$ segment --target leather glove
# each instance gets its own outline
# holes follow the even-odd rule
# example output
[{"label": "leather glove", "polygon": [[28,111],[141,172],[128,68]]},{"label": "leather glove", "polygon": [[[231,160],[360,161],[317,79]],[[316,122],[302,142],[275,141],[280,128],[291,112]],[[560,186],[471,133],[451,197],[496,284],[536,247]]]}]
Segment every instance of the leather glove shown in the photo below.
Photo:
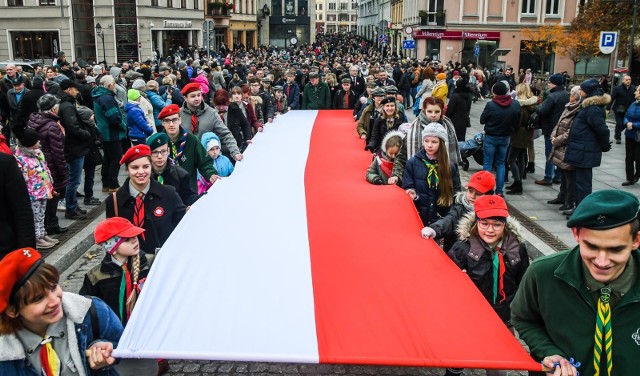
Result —
[{"label": "leather glove", "polygon": [[435,238],[436,236],[437,235],[435,230],[430,227],[424,227],[421,232],[423,238],[427,239],[430,238]]}]

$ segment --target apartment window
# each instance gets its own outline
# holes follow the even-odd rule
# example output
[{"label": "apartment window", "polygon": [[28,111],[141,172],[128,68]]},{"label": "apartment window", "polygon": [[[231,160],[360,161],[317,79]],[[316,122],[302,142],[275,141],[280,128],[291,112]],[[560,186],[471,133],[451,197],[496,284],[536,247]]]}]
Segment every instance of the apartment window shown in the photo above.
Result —
[{"label": "apartment window", "polygon": [[323,5],[321,2],[319,5],[318,3],[319,9],[321,12],[323,9]]},{"label": "apartment window", "polygon": [[39,0],[39,5],[42,6],[54,6],[56,5],[56,1],[54,0]]},{"label": "apartment window", "polygon": [[151,0],[151,6],[158,7],[158,0]]},{"label": "apartment window", "polygon": [[172,8],[173,6],[173,1],[171,0],[167,0],[167,6],[168,8]]},{"label": "apartment window", "polygon": [[342,10],[348,10],[348,4],[346,3],[340,3],[339,6],[340,4],[339,9]]},{"label": "apartment window", "polygon": [[546,0],[546,15],[558,15],[559,13],[559,4],[560,0]]},{"label": "apartment window", "polygon": [[194,10],[198,10],[199,8],[199,0],[194,0],[193,3],[193,8]]},{"label": "apartment window", "polygon": [[522,14],[535,14],[535,0],[522,0],[522,8],[521,10]]},{"label": "apartment window", "polygon": [[328,8],[330,10],[336,10],[336,3],[332,2],[330,2]]},{"label": "apartment window", "polygon": [[23,0],[8,0],[7,6],[24,6]]},{"label": "apartment window", "polygon": [[358,8],[358,4],[355,2],[353,2],[352,5],[352,10],[357,10]]}]

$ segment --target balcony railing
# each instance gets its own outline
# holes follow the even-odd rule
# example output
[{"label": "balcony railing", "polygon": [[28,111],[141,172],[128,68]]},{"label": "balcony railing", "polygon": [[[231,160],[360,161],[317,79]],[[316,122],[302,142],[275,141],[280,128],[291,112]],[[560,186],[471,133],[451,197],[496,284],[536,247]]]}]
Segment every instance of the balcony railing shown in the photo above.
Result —
[{"label": "balcony railing", "polygon": [[435,26],[446,27],[446,13],[441,11],[436,12],[420,12],[420,26]]},{"label": "balcony railing", "polygon": [[212,16],[229,16],[231,15],[229,10],[224,8],[208,8],[207,11],[207,15]]}]

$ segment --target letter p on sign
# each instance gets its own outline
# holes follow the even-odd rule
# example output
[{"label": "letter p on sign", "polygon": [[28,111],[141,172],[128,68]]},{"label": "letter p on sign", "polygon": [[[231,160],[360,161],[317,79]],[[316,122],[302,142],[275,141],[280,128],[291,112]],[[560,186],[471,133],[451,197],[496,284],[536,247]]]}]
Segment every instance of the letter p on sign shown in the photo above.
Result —
[{"label": "letter p on sign", "polygon": [[600,51],[604,54],[608,54],[612,53],[615,49],[617,40],[617,32],[606,31],[602,31],[600,34],[599,47]]}]

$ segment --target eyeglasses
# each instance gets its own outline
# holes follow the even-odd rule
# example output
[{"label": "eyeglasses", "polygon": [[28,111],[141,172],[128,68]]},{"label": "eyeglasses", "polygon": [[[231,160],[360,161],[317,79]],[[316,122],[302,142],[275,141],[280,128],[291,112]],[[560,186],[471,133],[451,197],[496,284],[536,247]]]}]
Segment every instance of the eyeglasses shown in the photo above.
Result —
[{"label": "eyeglasses", "polygon": [[157,151],[153,151],[152,150],[151,155],[155,157],[161,156],[165,156],[168,155],[169,151],[167,150],[155,150]]},{"label": "eyeglasses", "polygon": [[168,124],[170,123],[174,124],[178,124],[180,120],[180,118],[174,118],[168,119],[170,118],[165,118],[160,121],[164,124]]},{"label": "eyeglasses", "polygon": [[498,231],[504,228],[505,224],[501,222],[495,222],[491,223],[483,220],[478,220],[477,224],[479,228],[485,230],[492,226],[493,230]]}]

